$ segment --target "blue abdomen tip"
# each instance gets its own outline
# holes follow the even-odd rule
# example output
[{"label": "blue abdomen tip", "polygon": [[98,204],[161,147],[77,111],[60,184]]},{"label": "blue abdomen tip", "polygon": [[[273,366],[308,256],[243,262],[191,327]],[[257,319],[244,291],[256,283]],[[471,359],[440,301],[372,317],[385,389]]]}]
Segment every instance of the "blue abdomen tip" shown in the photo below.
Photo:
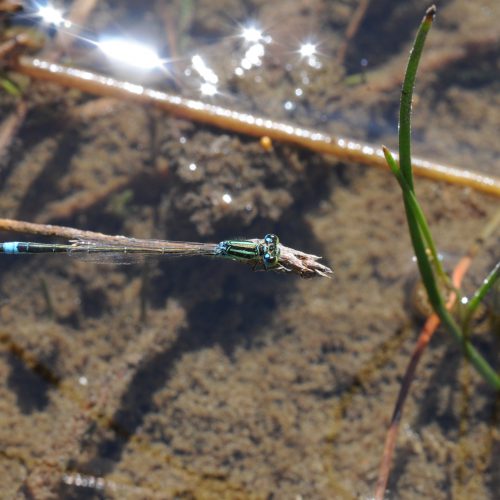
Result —
[{"label": "blue abdomen tip", "polygon": [[18,248],[19,242],[6,242],[2,244],[3,250],[3,252],[9,254],[13,254],[18,253]]}]

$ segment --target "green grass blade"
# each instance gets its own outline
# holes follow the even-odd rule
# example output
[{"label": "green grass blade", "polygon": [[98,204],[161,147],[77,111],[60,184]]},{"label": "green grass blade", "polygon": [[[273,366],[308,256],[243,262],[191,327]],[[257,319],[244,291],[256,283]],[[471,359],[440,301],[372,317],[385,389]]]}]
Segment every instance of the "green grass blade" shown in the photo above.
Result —
[{"label": "green grass blade", "polygon": [[[449,284],[449,278],[444,272],[439,260],[433,238],[422,210],[414,192],[411,162],[411,106],[413,89],[417,70],[425,39],[433,21],[436,10],[435,6],[431,6],[427,11],[417,34],[408,64],[403,85],[400,107],[399,138],[399,166],[388,149],[384,147],[384,155],[389,166],[399,183],[402,190],[405,209],[410,235],[420,273],[432,307],[442,322],[462,347],[465,355],[476,369],[495,390],[500,390],[500,377],[470,342],[446,308],[445,301],[437,285],[434,269]],[[426,249],[431,251],[432,262]],[[496,281],[497,277],[491,280]]]},{"label": "green grass blade", "polygon": [[413,191],[411,190],[402,174],[396,161],[389,150],[384,146],[382,146],[385,158],[391,170],[394,174],[400,185],[402,190],[408,197],[408,203],[411,217],[414,219],[421,232],[427,247],[431,253],[435,270],[440,279],[445,283],[449,285],[449,278],[446,274],[441,264],[435,244],[426,219],[421,207]]},{"label": "green grass blade", "polygon": [[465,313],[463,324],[464,331],[468,331],[471,318],[479,305],[489,291],[497,281],[500,277],[500,263],[499,261],[485,279],[480,287],[476,291],[471,299],[468,303],[466,308]]},{"label": "green grass blade", "polygon": [[21,90],[19,89],[15,83],[14,83],[9,79],[0,75],[0,87],[1,87],[9,94],[15,97],[20,97],[22,94]]},{"label": "green grass blade", "polygon": [[413,191],[413,179],[411,165],[411,125],[410,120],[413,90],[418,66],[427,34],[432,24],[436,12],[436,8],[433,4],[427,11],[418,31],[410,56],[403,84],[400,107],[399,128],[399,160],[402,174],[412,191]]}]

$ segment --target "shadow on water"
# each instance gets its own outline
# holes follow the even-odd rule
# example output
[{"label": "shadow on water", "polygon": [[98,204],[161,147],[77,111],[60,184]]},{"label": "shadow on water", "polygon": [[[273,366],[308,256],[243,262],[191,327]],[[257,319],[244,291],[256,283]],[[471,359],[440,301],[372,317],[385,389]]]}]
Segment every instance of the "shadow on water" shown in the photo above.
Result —
[{"label": "shadow on water", "polygon": [[[432,373],[420,399],[426,403],[418,405],[418,410],[412,421],[411,426],[420,431],[431,425],[435,425],[441,430],[438,435],[442,434],[448,437],[450,441],[458,442],[464,431],[462,427],[464,417],[469,420],[471,416],[460,415],[457,411],[457,399],[462,399],[462,411],[469,412],[475,412],[473,400],[464,387],[459,383],[460,366],[464,361],[458,347],[454,344],[447,344],[446,339],[442,339],[442,344],[446,347],[439,363]],[[389,491],[401,491],[400,481],[408,474],[408,468],[411,468],[415,453],[412,449],[396,448],[393,468],[389,480],[388,487]],[[496,401],[488,398],[480,410],[482,420],[489,421],[492,429],[498,426],[500,402],[500,397],[497,396]],[[483,445],[479,456],[481,461],[496,463],[495,457],[499,452],[498,448]],[[496,486],[498,482],[498,474],[492,474],[489,487],[493,498],[498,490]],[[453,482],[446,478],[451,484],[442,484],[443,491],[448,491],[453,487]],[[458,468],[461,460],[457,458],[456,462]],[[415,439],[422,440],[419,434]],[[482,347],[487,350],[487,343]],[[461,447],[458,443],[457,450]]]},{"label": "shadow on water", "polygon": [[[446,389],[451,385],[456,388],[457,374],[460,361],[458,355],[456,345],[448,345],[437,368],[436,368],[428,382],[422,398],[426,405],[419,405],[419,410],[412,425],[419,430],[434,420],[442,429],[456,430],[458,425],[457,416],[452,406],[452,402],[449,400],[445,402],[440,400],[440,396],[446,393]],[[399,491],[398,484],[402,477],[404,477],[407,469],[411,464],[412,453],[407,450],[396,448],[394,460],[394,465],[389,480],[388,487],[390,491]],[[446,362],[448,359],[456,358],[456,362]],[[452,397],[452,391],[449,391],[449,397]]]},{"label": "shadow on water", "polygon": [[[421,0],[414,2],[406,2],[397,4],[390,0],[373,2],[369,5],[363,21],[356,34],[349,46],[346,59],[346,65],[348,72],[358,73],[360,69],[359,63],[362,59],[366,59],[370,68],[379,66],[401,51],[405,44],[410,42],[415,26],[415,22],[432,2]],[[441,1],[440,9],[447,2]],[[397,22],[397,29],[394,28]],[[376,36],[376,43],[373,42]]]},{"label": "shadow on water", "polygon": [[[200,290],[200,279],[193,270],[187,260],[180,259],[175,265],[165,264],[164,271],[151,286],[160,297],[173,295],[187,308],[187,325],[172,344],[148,360],[147,364],[141,365],[134,375],[110,421],[109,428],[114,432],[110,438],[109,433],[96,445],[95,456],[84,464],[73,464],[71,468],[93,476],[107,476],[119,462],[128,443],[142,425],[147,415],[156,410],[153,400],[156,392],[168,384],[178,365],[187,354],[219,346],[228,358],[232,359],[236,348],[251,349],[266,332],[272,323],[278,301],[285,301],[288,294],[293,293],[296,276],[283,276],[262,272],[254,273],[235,263],[224,263],[224,269],[218,269],[219,263],[215,261],[205,266],[208,270],[204,276],[205,290]],[[308,234],[308,241],[314,240],[305,223],[296,218],[299,234]],[[77,491],[67,485],[61,484],[62,491],[66,494]],[[168,268],[168,281],[164,276]],[[197,302],[192,301],[194,293]]]},{"label": "shadow on water", "polygon": [[[168,384],[178,365],[187,354],[219,346],[230,360],[236,348],[250,349],[260,336],[265,336],[279,301],[285,301],[288,294],[293,293],[296,276],[286,276],[263,272],[254,273],[237,263],[213,261],[194,267],[189,258],[158,263],[158,270],[148,287],[148,303],[151,308],[163,308],[166,297],[174,297],[187,309],[187,325],[172,344],[154,355],[138,368],[122,396],[118,407],[106,426],[112,433],[96,439],[94,456],[85,463],[68,463],[68,469],[95,476],[105,476],[114,470],[130,440],[142,425],[147,415],[155,411],[154,396],[163,387]],[[294,202],[283,215],[278,225],[263,219],[255,220],[248,233],[254,237],[269,232],[286,235],[285,244],[319,255],[324,254],[304,217],[331,193],[332,185],[343,183],[343,168],[333,169],[325,168],[314,154],[301,153],[301,160],[307,164],[309,156],[313,159],[309,181],[293,188]],[[43,363],[27,364],[20,356],[11,362],[12,369],[9,379],[10,387],[17,394],[19,407],[23,413],[45,409],[49,401],[48,390],[58,387],[58,380]],[[72,497],[84,498],[91,493],[60,483],[61,495]],[[214,241],[225,238],[232,227],[225,221],[224,228],[217,231]],[[82,295],[82,310],[86,311],[95,298]],[[174,233],[174,239],[181,239],[186,227]],[[236,224],[232,231],[238,231]]]},{"label": "shadow on water", "polygon": [[10,389],[16,396],[17,400],[17,404],[21,412],[26,415],[39,411],[43,411],[47,406],[49,402],[49,397],[48,392],[57,380],[56,377],[51,374],[39,364],[31,368],[27,366],[20,356],[19,357],[13,348],[9,357],[10,371],[7,380],[7,384]]}]

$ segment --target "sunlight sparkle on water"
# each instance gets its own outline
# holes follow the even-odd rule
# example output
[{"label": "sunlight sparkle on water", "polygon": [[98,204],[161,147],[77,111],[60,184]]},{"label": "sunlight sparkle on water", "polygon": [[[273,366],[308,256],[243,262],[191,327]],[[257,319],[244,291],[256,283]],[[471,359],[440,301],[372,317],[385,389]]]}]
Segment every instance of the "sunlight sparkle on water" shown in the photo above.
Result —
[{"label": "sunlight sparkle on water", "polygon": [[229,193],[225,193],[222,197],[222,199],[226,204],[230,204],[232,201],[232,197]]},{"label": "sunlight sparkle on water", "polygon": [[218,83],[219,79],[215,72],[210,68],[206,64],[202,57],[198,53],[192,57],[191,62],[193,68],[206,82],[211,84],[215,86]]},{"label": "sunlight sparkle on water", "polygon": [[200,91],[202,95],[210,97],[215,96],[218,92],[217,86],[213,84],[208,82],[205,82],[200,85]]},{"label": "sunlight sparkle on water", "polygon": [[128,65],[137,67],[143,69],[152,69],[162,67],[164,62],[153,49],[143,44],[137,42],[124,40],[115,38],[100,41],[97,45],[109,58],[119,61]]},{"label": "sunlight sparkle on water", "polygon": [[311,42],[311,41],[308,41],[301,43],[301,44],[298,50],[298,53],[301,59],[305,59],[308,65],[316,69],[321,68],[321,64],[317,56],[318,56],[317,44]]},{"label": "sunlight sparkle on water", "polygon": [[69,28],[72,24],[69,20],[64,19],[62,10],[56,8],[49,4],[45,5],[37,5],[37,15],[41,17],[42,21],[47,24],[52,24],[58,27],[65,26],[63,27]]},{"label": "sunlight sparkle on water", "polygon": [[263,30],[259,28],[253,23],[248,23],[242,27],[239,36],[245,40],[246,49],[238,67],[234,71],[237,76],[243,76],[244,72],[249,70],[254,67],[259,67],[262,63],[262,59],[265,54],[265,44],[271,43],[273,37],[263,34]]},{"label": "sunlight sparkle on water", "polygon": [[246,52],[244,57],[241,62],[241,66],[244,70],[248,70],[254,66],[260,66],[262,62],[261,59],[264,55],[265,52],[264,47],[261,43],[256,43],[249,48]]},{"label": "sunlight sparkle on water", "polygon": [[263,31],[259,29],[254,25],[243,26],[240,35],[246,42],[251,43],[256,43],[262,40],[263,36]]},{"label": "sunlight sparkle on water", "polygon": [[316,55],[317,53],[317,45],[310,42],[306,42],[302,44],[301,45],[299,49],[299,53],[302,58],[309,58]]}]

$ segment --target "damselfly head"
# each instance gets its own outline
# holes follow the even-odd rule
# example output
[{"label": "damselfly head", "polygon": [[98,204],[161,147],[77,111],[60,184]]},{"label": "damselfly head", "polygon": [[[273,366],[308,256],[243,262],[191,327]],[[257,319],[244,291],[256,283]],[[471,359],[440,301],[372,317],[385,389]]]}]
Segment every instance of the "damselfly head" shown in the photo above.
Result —
[{"label": "damselfly head", "polygon": [[264,267],[267,269],[272,268],[278,265],[280,252],[279,245],[279,239],[277,235],[273,234],[266,234],[260,249],[260,255],[262,255]]}]

